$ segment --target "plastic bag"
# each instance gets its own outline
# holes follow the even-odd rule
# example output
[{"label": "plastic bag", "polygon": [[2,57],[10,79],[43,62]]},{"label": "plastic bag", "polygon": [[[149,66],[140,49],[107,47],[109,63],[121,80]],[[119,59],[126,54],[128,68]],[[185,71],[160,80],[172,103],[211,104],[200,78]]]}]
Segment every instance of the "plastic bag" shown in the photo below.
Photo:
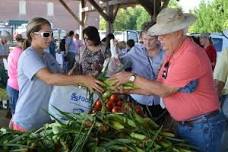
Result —
[{"label": "plastic bag", "polygon": [[93,102],[98,99],[98,95],[95,92],[91,93],[90,92],[87,88],[79,86],[54,86],[49,102],[49,113],[53,116],[59,120],[66,120],[63,115],[61,115],[57,109],[58,109],[61,111],[71,113],[79,113],[84,112],[88,113],[91,110]]},{"label": "plastic bag", "polygon": [[[111,58],[106,59],[107,61],[106,60],[104,64],[104,66],[106,66],[105,64],[107,64],[107,68],[106,73],[106,77],[111,77],[112,75],[121,71],[124,69],[124,65],[122,64],[121,63],[118,57],[117,50],[115,49],[117,49],[114,44],[113,40],[110,40],[110,46],[111,54]],[[108,64],[106,63],[107,62],[108,62]]]},{"label": "plastic bag", "polygon": [[64,52],[59,52],[61,53],[56,53],[56,60],[61,67],[62,68],[63,67],[64,59]]}]

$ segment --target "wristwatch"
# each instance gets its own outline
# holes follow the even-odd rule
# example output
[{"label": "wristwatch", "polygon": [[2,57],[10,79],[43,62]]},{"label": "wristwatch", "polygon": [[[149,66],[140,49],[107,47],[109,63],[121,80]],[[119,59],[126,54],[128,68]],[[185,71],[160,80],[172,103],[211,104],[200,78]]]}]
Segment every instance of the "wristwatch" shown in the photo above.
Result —
[{"label": "wristwatch", "polygon": [[130,83],[131,82],[134,82],[136,79],[136,74],[132,74],[129,78]]}]

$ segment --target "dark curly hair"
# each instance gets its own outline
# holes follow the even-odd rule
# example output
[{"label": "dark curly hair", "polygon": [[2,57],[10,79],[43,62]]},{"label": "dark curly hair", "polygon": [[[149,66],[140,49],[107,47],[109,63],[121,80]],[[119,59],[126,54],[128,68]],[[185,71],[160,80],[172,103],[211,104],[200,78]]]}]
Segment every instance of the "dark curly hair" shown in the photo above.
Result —
[{"label": "dark curly hair", "polygon": [[99,45],[101,43],[99,33],[97,28],[93,26],[90,26],[86,27],[83,31],[83,39],[85,35],[88,37],[88,40],[93,41],[95,46]]}]

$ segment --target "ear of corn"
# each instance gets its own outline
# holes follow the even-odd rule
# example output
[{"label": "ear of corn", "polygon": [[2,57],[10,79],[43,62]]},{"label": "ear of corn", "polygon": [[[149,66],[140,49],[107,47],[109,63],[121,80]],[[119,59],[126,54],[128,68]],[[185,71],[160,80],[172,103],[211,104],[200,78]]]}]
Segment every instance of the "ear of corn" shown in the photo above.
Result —
[{"label": "ear of corn", "polygon": [[[121,151],[149,152],[153,151],[158,152],[162,151],[171,152],[176,151],[185,152],[191,151],[195,147],[190,146],[183,140],[177,139],[173,133],[166,131],[161,128],[159,128],[150,121],[135,114],[134,115],[118,113],[102,113],[98,112],[97,114],[71,114],[63,113],[69,120],[64,124],[57,122],[51,124],[47,124],[37,131],[23,133],[1,128],[0,131],[0,151],[12,151],[16,150],[31,151],[70,151],[85,152],[108,151],[112,152]],[[144,128],[145,123],[148,123],[148,128]]]},{"label": "ear of corn", "polygon": [[[24,133],[14,131],[9,129],[1,128],[0,131],[0,151],[31,151],[66,152],[139,152],[163,152],[161,151],[170,152],[188,152],[194,150],[194,147],[188,145],[184,140],[176,138],[172,132],[165,131],[150,118],[145,118],[136,113],[133,107],[128,105],[129,112],[125,113],[113,113],[107,112],[105,105],[115,88],[112,87],[114,82],[107,79],[104,75],[100,75],[99,80],[103,81],[105,91],[101,96],[102,107],[101,111],[94,114],[81,113],[77,114],[63,112],[55,107],[55,109],[68,120],[64,122],[57,120],[51,124],[47,124],[38,130]],[[122,85],[122,89],[138,89],[132,82],[128,82]]]}]

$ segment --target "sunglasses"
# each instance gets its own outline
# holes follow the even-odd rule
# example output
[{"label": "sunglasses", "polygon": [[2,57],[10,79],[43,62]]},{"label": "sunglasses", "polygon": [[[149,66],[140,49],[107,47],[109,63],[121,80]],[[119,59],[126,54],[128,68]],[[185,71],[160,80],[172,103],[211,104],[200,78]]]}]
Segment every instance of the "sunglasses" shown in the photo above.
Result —
[{"label": "sunglasses", "polygon": [[170,65],[169,61],[165,63],[164,68],[162,75],[162,78],[165,79],[167,78],[169,66]]},{"label": "sunglasses", "polygon": [[85,37],[84,36],[84,41],[88,41],[90,39]]},{"label": "sunglasses", "polygon": [[47,37],[53,36],[53,33],[51,32],[33,32],[38,35],[39,35],[44,38],[49,38]]}]

